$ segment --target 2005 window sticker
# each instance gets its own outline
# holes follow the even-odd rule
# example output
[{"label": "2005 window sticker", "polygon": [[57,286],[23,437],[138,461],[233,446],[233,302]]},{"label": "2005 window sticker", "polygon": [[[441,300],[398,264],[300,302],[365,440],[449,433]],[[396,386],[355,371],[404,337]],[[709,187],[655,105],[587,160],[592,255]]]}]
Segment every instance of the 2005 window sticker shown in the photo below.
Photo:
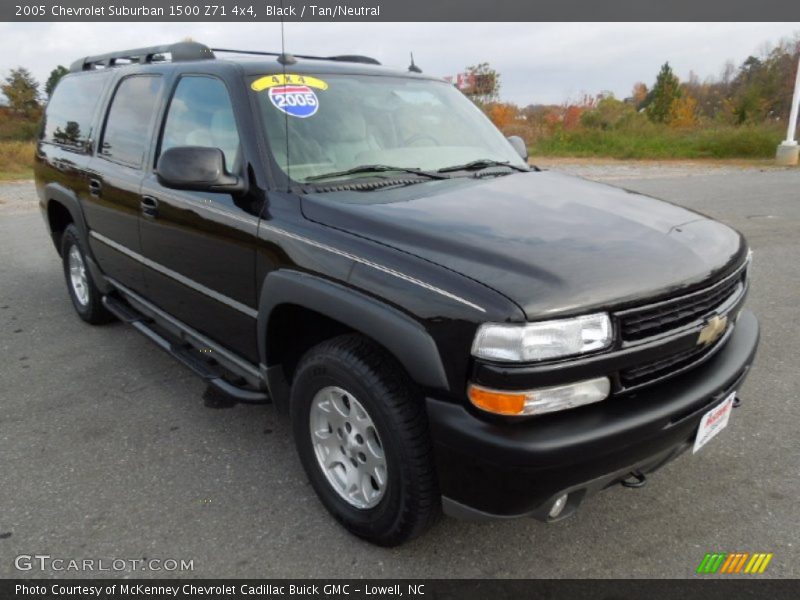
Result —
[{"label": "2005 window sticker", "polygon": [[291,74],[276,74],[260,78],[251,84],[251,88],[256,91],[267,91],[271,103],[279,110],[293,117],[306,118],[313,116],[319,108],[319,99],[314,90],[325,90],[329,87],[326,82],[317,78],[308,76]]}]

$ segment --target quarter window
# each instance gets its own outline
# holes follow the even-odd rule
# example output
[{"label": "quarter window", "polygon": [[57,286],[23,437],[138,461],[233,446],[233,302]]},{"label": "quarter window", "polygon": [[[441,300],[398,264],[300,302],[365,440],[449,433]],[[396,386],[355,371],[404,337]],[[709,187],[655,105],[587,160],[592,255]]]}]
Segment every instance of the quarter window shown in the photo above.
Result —
[{"label": "quarter window", "polygon": [[104,74],[92,74],[85,75],[70,75],[61,80],[58,84],[47,107],[42,130],[42,140],[78,151],[86,152],[92,135],[92,123],[98,101],[102,94],[107,78]]},{"label": "quarter window", "polygon": [[141,167],[148,144],[148,134],[152,117],[161,87],[162,81],[160,76],[142,75],[125,78],[118,86],[108,113],[102,142],[100,148],[100,154],[113,160],[130,166]]},{"label": "quarter window", "polygon": [[202,76],[186,76],[181,79],[171,100],[162,137],[161,152],[173,147],[184,146],[195,146],[219,148],[225,156],[226,168],[230,171],[236,170],[239,148],[239,137],[236,127],[233,109],[227,87],[220,79]]}]

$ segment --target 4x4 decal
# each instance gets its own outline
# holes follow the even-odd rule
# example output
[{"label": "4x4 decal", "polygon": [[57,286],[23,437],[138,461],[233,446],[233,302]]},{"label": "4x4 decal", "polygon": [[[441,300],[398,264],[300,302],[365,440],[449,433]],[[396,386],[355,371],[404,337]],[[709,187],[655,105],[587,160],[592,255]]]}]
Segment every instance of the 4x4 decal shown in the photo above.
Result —
[{"label": "4x4 decal", "polygon": [[326,82],[314,77],[289,74],[278,74],[260,78],[251,84],[251,88],[256,91],[268,90],[269,99],[277,109],[291,116],[302,118],[306,118],[315,114],[319,107],[319,100],[313,89],[325,90],[329,86]]}]

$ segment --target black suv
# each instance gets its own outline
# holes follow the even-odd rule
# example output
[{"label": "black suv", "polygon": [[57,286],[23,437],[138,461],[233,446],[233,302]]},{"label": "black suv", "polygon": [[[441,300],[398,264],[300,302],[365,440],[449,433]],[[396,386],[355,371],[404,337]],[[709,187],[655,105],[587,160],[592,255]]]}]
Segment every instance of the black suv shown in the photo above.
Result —
[{"label": "black suv", "polygon": [[351,532],[381,545],[396,545],[423,531],[440,511],[467,518],[531,516],[549,522],[572,514],[588,495],[613,484],[642,485],[647,474],[691,447],[696,451],[725,425],[759,343],[758,320],[743,308],[751,253],[741,234],[704,216],[636,193],[529,167],[522,139],[505,139],[474,105],[450,84],[417,72],[387,69],[363,56],[315,57],[221,50],[186,42],[85,58],[76,62],[52,94],[37,149],[36,184],[47,226],[61,256],[71,301],[81,318],[96,325],[114,317],[129,323],[208,380],[215,393],[243,402],[269,402],[290,415],[297,450],[311,483],[328,510]]}]

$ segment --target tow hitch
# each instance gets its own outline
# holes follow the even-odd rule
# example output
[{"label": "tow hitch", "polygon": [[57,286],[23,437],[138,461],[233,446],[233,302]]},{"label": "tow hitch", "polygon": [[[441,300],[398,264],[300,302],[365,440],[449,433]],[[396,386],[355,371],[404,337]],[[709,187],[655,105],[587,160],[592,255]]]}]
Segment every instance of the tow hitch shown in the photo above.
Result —
[{"label": "tow hitch", "polygon": [[647,483],[647,478],[645,474],[637,470],[635,470],[630,473],[628,477],[620,482],[622,486],[629,488],[640,488],[644,487]]}]

